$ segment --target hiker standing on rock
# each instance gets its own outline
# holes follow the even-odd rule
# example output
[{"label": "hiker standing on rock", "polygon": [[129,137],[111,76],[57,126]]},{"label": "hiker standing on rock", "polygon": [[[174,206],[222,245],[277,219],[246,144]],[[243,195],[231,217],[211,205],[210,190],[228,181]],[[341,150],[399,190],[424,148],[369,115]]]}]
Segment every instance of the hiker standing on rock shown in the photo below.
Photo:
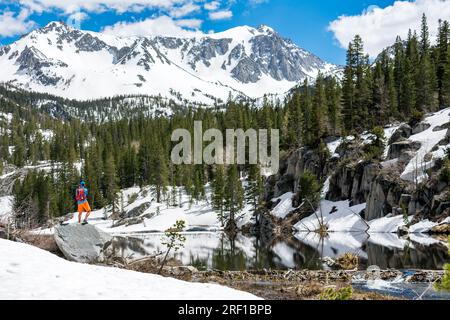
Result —
[{"label": "hiker standing on rock", "polygon": [[85,182],[81,180],[79,186],[76,190],[75,198],[77,202],[78,206],[78,223],[81,223],[81,220],[83,211],[87,212],[86,213],[85,219],[84,219],[82,224],[88,224],[87,220],[91,212],[91,210],[89,204],[87,200],[88,193],[88,189],[85,186]]}]

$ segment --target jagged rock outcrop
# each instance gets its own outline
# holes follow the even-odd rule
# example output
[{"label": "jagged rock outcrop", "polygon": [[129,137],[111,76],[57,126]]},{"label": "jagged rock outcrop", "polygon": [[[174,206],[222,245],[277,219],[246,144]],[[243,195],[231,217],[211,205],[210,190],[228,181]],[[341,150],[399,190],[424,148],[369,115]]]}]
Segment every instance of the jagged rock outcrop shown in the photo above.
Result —
[{"label": "jagged rock outcrop", "polygon": [[432,126],[428,123],[424,122],[420,122],[412,128],[412,135],[414,135],[422,132],[430,128]]},{"label": "jagged rock outcrop", "polygon": [[407,124],[402,124],[392,135],[388,142],[388,144],[391,144],[396,142],[402,139],[408,139],[412,134],[412,128]]},{"label": "jagged rock outcrop", "polygon": [[400,159],[400,160],[405,162],[410,160],[413,156],[415,151],[419,150],[421,146],[420,142],[416,142],[408,140],[401,140],[391,144],[389,147],[388,155],[387,159],[389,160],[396,159]]},{"label": "jagged rock outcrop", "polygon": [[383,174],[378,176],[372,181],[367,199],[367,206],[365,212],[365,219],[369,221],[375,219],[383,217],[391,213],[400,214],[399,205],[401,198],[404,202],[405,196],[404,192],[408,185],[403,181],[395,176],[387,174]]},{"label": "jagged rock outcrop", "polygon": [[408,205],[408,215],[415,215],[421,218],[427,217],[431,220],[441,217],[444,212],[450,206],[448,194],[448,188],[447,184],[439,179],[439,170],[429,178],[425,184],[419,186],[412,192],[412,196]]},{"label": "jagged rock outcrop", "polygon": [[304,147],[293,151],[280,160],[280,166],[279,173],[274,177],[268,180],[267,187],[272,191],[267,193],[268,196],[277,197],[287,192],[298,192],[298,183],[301,176],[306,170],[314,174],[318,179],[325,177],[328,171],[328,167],[330,164],[324,157],[315,150]]},{"label": "jagged rock outcrop", "polygon": [[370,192],[372,183],[381,169],[380,165],[376,163],[366,162],[359,162],[361,163],[343,165],[339,166],[331,177],[329,191],[326,196],[327,200],[336,201],[351,199],[352,205],[360,204],[365,202]]}]

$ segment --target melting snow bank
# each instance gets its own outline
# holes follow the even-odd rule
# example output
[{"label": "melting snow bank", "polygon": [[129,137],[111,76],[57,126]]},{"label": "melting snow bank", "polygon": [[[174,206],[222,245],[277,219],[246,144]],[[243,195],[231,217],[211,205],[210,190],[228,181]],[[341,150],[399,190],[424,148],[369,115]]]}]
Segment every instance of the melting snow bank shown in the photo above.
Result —
[{"label": "melting snow bank", "polygon": [[[414,216],[405,217],[400,215],[393,216],[389,215],[378,219],[372,220],[368,222],[370,229],[367,231],[371,234],[378,233],[396,233],[400,228],[405,227],[407,222],[410,223],[413,217]],[[440,225],[450,223],[450,217],[448,217],[439,223],[430,221],[427,219],[419,222],[415,224],[411,225],[407,228],[409,234],[422,235],[422,238],[427,233],[433,228]]]},{"label": "melting snow bank", "polygon": [[288,192],[277,198],[275,198],[271,199],[272,203],[279,203],[272,209],[271,214],[279,218],[283,219],[291,212],[295,209],[292,205],[292,199],[294,195],[294,193],[292,192]]},{"label": "melting snow bank", "polygon": [[304,232],[313,232],[320,229],[320,225],[326,225],[329,232],[359,232],[368,230],[368,224],[363,220],[359,214],[366,207],[366,203],[354,206],[350,206],[350,202],[348,200],[344,201],[334,202],[326,200],[322,200],[319,208],[316,213],[303,219],[294,226],[297,231]]},{"label": "melting snow bank", "polygon": [[225,300],[260,299],[252,294],[213,284],[190,283],[170,278],[115,268],[81,264],[67,261],[41,249],[29,245],[0,239],[0,299],[128,299],[174,300],[179,299],[208,300]]}]

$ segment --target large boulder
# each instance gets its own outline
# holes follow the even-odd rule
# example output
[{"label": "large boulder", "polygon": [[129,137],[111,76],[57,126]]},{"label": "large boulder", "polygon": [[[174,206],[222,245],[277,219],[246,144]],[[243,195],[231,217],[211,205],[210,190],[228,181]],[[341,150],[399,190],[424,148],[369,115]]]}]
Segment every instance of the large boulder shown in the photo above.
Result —
[{"label": "large boulder", "polygon": [[419,150],[421,146],[420,142],[413,141],[407,140],[401,140],[403,141],[398,141],[390,145],[387,159],[390,160],[394,159],[399,158],[402,160],[407,161],[411,159],[412,157],[412,153],[415,151]]},{"label": "large boulder", "polygon": [[106,247],[111,243],[112,237],[108,234],[98,229],[92,225],[68,224],[70,225],[62,225],[55,227],[55,232],[54,237],[57,245],[61,251],[68,260],[83,263],[92,263],[101,262],[103,259],[103,253]]},{"label": "large boulder", "polygon": [[389,140],[389,144],[391,144],[397,142],[402,139],[408,139],[412,134],[412,128],[407,124],[403,124],[394,132]]},{"label": "large boulder", "polygon": [[428,123],[422,122],[420,123],[419,123],[412,128],[412,135],[414,135],[422,132],[429,129],[432,126]]}]

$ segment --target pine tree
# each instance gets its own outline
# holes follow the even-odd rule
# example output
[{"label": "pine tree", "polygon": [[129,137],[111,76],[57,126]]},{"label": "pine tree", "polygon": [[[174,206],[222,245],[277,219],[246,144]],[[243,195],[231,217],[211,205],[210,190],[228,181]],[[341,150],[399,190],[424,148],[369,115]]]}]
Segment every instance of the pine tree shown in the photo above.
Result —
[{"label": "pine tree", "polygon": [[441,105],[442,107],[446,107],[450,106],[450,47],[449,45],[447,52],[447,62],[444,69],[444,72],[442,76],[442,80],[441,87],[442,85],[441,96]]},{"label": "pine tree", "polygon": [[224,210],[225,188],[225,174],[223,165],[218,165],[215,167],[214,176],[211,184],[212,188],[212,207],[217,213],[220,222],[223,227],[224,225]]},{"label": "pine tree", "polygon": [[362,40],[359,36],[355,36],[354,42],[354,46],[356,61],[356,76],[355,91],[356,121],[354,124],[355,128],[360,131],[364,129],[364,125],[365,121],[368,117],[368,107],[372,104],[371,99],[372,96],[371,91],[371,71],[368,56],[364,54],[364,49]]},{"label": "pine tree", "polygon": [[334,77],[328,78],[327,84],[325,89],[326,93],[326,97],[328,108],[327,107],[328,119],[328,130],[330,134],[335,136],[340,134],[341,122],[341,113],[340,115],[341,107],[341,89],[337,81]]},{"label": "pine tree", "polygon": [[421,56],[423,56],[427,54],[429,54],[430,44],[429,35],[429,31],[426,14],[424,13],[423,12],[421,24],[420,44],[420,51]]},{"label": "pine tree", "polygon": [[347,133],[355,130],[359,130],[363,129],[363,125],[368,117],[368,106],[371,105],[371,73],[368,56],[364,54],[364,49],[363,42],[360,36],[356,35],[350,44],[347,53],[347,63],[344,72],[342,95],[342,108],[344,128]]},{"label": "pine tree", "polygon": [[300,147],[302,142],[301,140],[302,136],[302,129],[304,125],[303,116],[300,104],[300,95],[296,93],[287,103],[284,123],[283,130],[284,145],[289,148],[290,147]]},{"label": "pine tree", "polygon": [[394,84],[395,90],[397,94],[396,102],[399,113],[402,111],[401,102],[400,102],[403,90],[402,85],[403,80],[404,54],[404,46],[402,41],[400,37],[397,37],[394,46],[394,67],[393,71],[394,79]]},{"label": "pine tree", "polygon": [[107,201],[107,204],[112,206],[112,214],[120,214],[120,210],[118,192],[119,191],[118,186],[118,178],[116,174],[116,168],[113,156],[111,153],[108,153],[105,162],[104,182],[105,192],[105,197]]},{"label": "pine tree", "polygon": [[308,146],[317,145],[321,138],[327,133],[326,131],[325,124],[327,121],[326,117],[327,105],[323,76],[320,72],[316,80],[314,91],[311,119],[311,141],[309,141]]},{"label": "pine tree", "polygon": [[155,186],[156,196],[156,201],[160,204],[162,200],[162,196],[166,194],[167,190],[168,182],[168,168],[167,161],[164,150],[160,144],[155,141],[155,148],[153,154],[151,158],[150,166],[149,170],[151,170],[150,175],[150,183]]},{"label": "pine tree", "polygon": [[415,102],[416,100],[415,95],[416,91],[415,89],[414,74],[414,70],[410,60],[407,56],[404,61],[403,70],[404,73],[403,77],[401,87],[402,88],[400,98],[400,103],[399,108],[404,116],[409,117],[412,113],[415,107]]},{"label": "pine tree", "polygon": [[386,122],[386,117],[389,113],[388,112],[389,96],[388,89],[386,86],[386,81],[384,73],[382,67],[382,62],[378,61],[376,64],[373,76],[373,105],[370,112],[371,116],[370,115],[372,125],[379,125]]},{"label": "pine tree", "polygon": [[354,63],[354,51],[353,44],[354,43],[350,42],[347,52],[347,62],[344,71],[343,83],[342,96],[342,112],[343,120],[344,134],[348,133],[352,131],[354,127],[355,109],[355,87],[354,80],[355,76]]},{"label": "pine tree", "polygon": [[238,213],[242,210],[244,206],[245,196],[243,187],[240,179],[238,170],[237,165],[229,165],[227,172],[227,177],[224,192],[225,196],[224,209],[226,224],[227,228],[231,230],[236,230],[237,226],[236,221]]},{"label": "pine tree", "polygon": [[448,53],[449,41],[450,29],[448,21],[440,21],[439,24],[438,36],[437,53],[437,76],[438,94],[438,98],[439,106],[442,107],[446,104],[445,97],[447,93],[444,87],[446,68],[448,61]]},{"label": "pine tree", "polygon": [[261,176],[260,167],[257,165],[250,165],[249,168],[246,187],[245,188],[245,194],[246,202],[252,206],[255,211],[262,201],[264,190],[263,181]]}]

